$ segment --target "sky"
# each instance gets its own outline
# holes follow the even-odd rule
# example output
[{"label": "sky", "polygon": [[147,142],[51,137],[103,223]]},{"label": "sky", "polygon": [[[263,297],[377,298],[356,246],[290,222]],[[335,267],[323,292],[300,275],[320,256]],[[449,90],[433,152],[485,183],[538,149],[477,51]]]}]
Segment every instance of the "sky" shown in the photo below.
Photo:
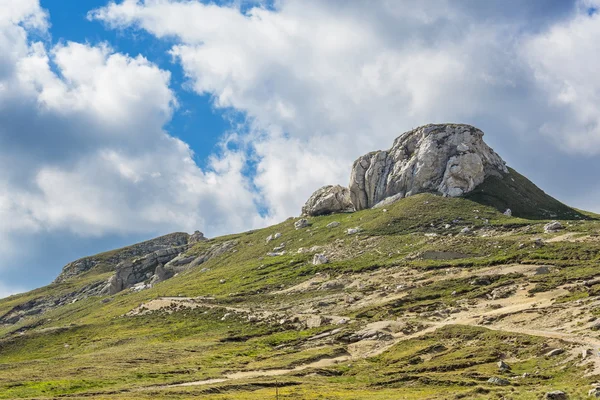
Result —
[{"label": "sky", "polygon": [[398,135],[422,124],[449,122],[473,124],[485,132],[485,139],[508,163],[547,192],[572,206],[600,212],[600,73],[600,0],[461,0],[379,0],[371,1],[325,0],[223,1],[173,0],[0,0],[0,298],[50,283],[68,261],[172,232],[201,230],[209,237],[267,226],[299,214],[302,204],[320,185],[348,183],[352,161],[368,151],[389,148]]}]

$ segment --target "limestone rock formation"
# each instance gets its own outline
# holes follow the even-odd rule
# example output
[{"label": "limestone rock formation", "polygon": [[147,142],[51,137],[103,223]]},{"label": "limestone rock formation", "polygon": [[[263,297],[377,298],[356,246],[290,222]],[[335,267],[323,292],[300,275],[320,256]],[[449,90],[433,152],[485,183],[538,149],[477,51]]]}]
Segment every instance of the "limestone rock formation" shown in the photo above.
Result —
[{"label": "limestone rock formation", "polygon": [[203,233],[197,230],[191,235],[190,236],[188,240],[188,244],[191,245],[196,244],[196,243],[208,240],[204,235]]},{"label": "limestone rock formation", "polygon": [[352,203],[349,189],[338,185],[334,186],[331,185],[322,187],[313,193],[302,208],[302,214],[308,216],[316,216],[344,212],[350,212],[354,211],[354,206]]},{"label": "limestone rock formation", "polygon": [[191,236],[186,233],[173,233],[143,242],[114,251],[103,253],[93,256],[80,259],[67,264],[63,269],[60,275],[56,278],[55,283],[60,283],[88,271],[93,268],[99,267],[108,270],[113,269],[121,262],[137,257],[141,257],[157,251],[185,245],[187,244]]},{"label": "limestone rock formation", "polygon": [[353,165],[349,189],[352,203],[357,210],[370,208],[390,196],[400,198],[424,192],[432,192],[451,197],[461,196],[471,191],[489,176],[500,177],[509,172],[504,161],[483,140],[483,132],[475,127],[459,124],[439,124],[420,127],[406,133],[396,139],[390,150],[371,152],[359,158]]},{"label": "limestone rock formation", "polygon": [[[103,293],[108,294],[115,294],[127,288],[133,287],[134,285],[149,279],[155,275],[156,270],[159,265],[167,263],[179,255],[181,251],[186,250],[186,246],[170,248],[157,251],[136,259],[123,261],[117,265],[116,272],[108,281]],[[166,277],[163,274],[163,279]]]}]

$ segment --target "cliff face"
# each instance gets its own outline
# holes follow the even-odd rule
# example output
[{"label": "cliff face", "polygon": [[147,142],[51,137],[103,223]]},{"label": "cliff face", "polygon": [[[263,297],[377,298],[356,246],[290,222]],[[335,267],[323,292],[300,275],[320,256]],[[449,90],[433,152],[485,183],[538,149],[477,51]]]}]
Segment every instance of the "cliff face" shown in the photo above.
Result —
[{"label": "cliff face", "polygon": [[392,196],[400,198],[424,192],[431,192],[451,197],[462,196],[472,191],[489,176],[500,177],[508,172],[504,161],[483,140],[483,131],[469,125],[455,124],[425,125],[405,133],[396,139],[390,150],[372,152],[360,157],[354,162],[349,186],[352,202],[357,210],[371,208],[383,200]]},{"label": "cliff face", "polygon": [[107,271],[115,269],[118,264],[124,261],[137,257],[141,257],[157,251],[170,249],[173,247],[187,245],[190,237],[187,233],[183,233],[179,232],[170,234],[120,249],[92,256],[79,259],[68,264],[64,267],[60,275],[56,278],[55,283],[59,283],[86,272],[94,268],[101,268]]}]

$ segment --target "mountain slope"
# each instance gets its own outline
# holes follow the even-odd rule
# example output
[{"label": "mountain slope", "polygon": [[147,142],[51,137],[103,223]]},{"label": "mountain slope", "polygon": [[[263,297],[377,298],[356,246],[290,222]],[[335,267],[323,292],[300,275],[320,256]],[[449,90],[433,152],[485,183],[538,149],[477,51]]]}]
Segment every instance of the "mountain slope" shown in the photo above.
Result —
[{"label": "mountain slope", "polygon": [[584,214],[564,204],[547,194],[525,177],[509,167],[509,173],[503,177],[489,177],[471,192],[465,195],[466,198],[495,208],[500,211],[510,209],[515,216],[532,219],[547,219],[551,218],[568,219],[578,219],[587,218]]},{"label": "mountain slope", "polygon": [[[178,398],[245,399],[274,398],[276,384],[281,398],[382,399],[496,398],[535,399],[552,390],[564,390],[573,398],[584,397],[600,367],[600,358],[593,354],[581,359],[582,351],[598,346],[594,323],[600,304],[600,280],[596,283],[600,224],[595,220],[562,221],[563,229],[555,233],[543,233],[547,220],[507,217],[494,208],[468,199],[421,194],[406,198],[384,208],[309,218],[309,226],[296,230],[296,218],[265,229],[202,241],[186,249],[185,256],[201,256],[215,246],[234,242],[225,252],[139,293],[130,289],[110,296],[83,296],[9,324],[5,317],[29,302],[60,298],[76,293],[95,282],[105,282],[111,272],[92,271],[0,302],[0,387],[0,398]],[[329,263],[313,265],[316,253],[324,255]],[[498,361],[509,363],[510,370],[498,370]],[[554,348],[564,352],[547,357]]]}]

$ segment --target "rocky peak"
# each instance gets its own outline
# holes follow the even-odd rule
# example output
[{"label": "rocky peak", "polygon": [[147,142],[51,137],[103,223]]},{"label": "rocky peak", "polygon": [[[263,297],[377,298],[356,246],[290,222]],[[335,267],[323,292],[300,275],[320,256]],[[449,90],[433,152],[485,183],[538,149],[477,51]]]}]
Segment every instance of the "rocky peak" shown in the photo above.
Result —
[{"label": "rocky peak", "polygon": [[206,240],[201,232],[197,232],[192,235],[181,232],[177,232],[136,244],[120,249],[98,254],[94,256],[86,257],[72,262],[63,267],[61,274],[56,278],[55,283],[59,283],[84,273],[95,268],[105,271],[114,270],[119,263],[138,257],[142,257],[158,251],[170,249],[174,247],[185,246],[191,241]]},{"label": "rocky peak", "polygon": [[455,197],[469,193],[489,176],[501,177],[509,172],[504,162],[483,140],[483,132],[473,126],[460,124],[431,124],[408,131],[396,139],[390,150],[372,152],[360,157],[354,162],[349,186],[352,202],[357,210],[370,208],[389,197],[401,198],[424,192],[433,192],[444,196]]}]

